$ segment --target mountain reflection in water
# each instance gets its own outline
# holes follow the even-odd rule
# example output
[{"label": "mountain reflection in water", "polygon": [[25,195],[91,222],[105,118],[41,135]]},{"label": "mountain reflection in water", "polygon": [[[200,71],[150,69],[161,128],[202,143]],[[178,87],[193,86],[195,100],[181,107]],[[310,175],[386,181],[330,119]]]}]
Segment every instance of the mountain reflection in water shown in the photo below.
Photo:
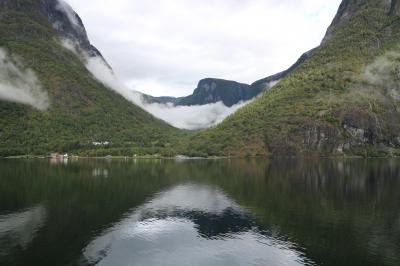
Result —
[{"label": "mountain reflection in water", "polygon": [[0,266],[76,266],[185,265],[263,265],[274,266],[289,265],[360,266],[400,266],[400,160],[315,159],[309,160],[191,160],[187,161],[161,160],[80,160],[57,164],[44,160],[0,160]]},{"label": "mountain reflection in water", "polygon": [[305,261],[301,258],[301,254],[293,249],[293,244],[273,237],[262,230],[257,224],[255,217],[235,203],[217,188],[193,183],[179,185],[158,194],[145,204],[136,208],[125,218],[91,242],[84,251],[84,257],[90,264],[103,265],[247,265],[306,265]]}]

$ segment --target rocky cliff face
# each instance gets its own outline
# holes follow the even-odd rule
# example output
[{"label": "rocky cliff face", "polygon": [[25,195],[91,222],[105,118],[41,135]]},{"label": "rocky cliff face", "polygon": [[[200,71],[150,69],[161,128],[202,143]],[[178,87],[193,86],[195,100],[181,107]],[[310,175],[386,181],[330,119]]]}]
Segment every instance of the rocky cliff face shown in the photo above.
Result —
[{"label": "rocky cliff face", "polygon": [[250,99],[255,96],[249,95],[249,85],[231,81],[219,79],[208,78],[200,81],[197,87],[192,95],[182,98],[175,104],[180,105],[201,105],[218,102],[222,101],[226,106],[231,106],[241,101],[245,101]]},{"label": "rocky cliff face", "polygon": [[392,0],[388,2],[390,2],[390,13],[391,15],[395,15],[399,16],[400,14],[400,1],[396,0]]},{"label": "rocky cliff face", "polygon": [[81,19],[77,13],[73,10],[69,4],[62,0],[38,0],[34,1],[18,0],[0,0],[0,5],[4,6],[11,10],[14,10],[18,12],[29,13],[39,13],[47,20],[41,21],[46,24],[50,23],[60,39],[67,40],[73,44],[76,50],[84,53],[89,56],[99,56],[103,58],[104,62],[106,62],[97,48],[91,45],[85,28]]},{"label": "rocky cliff face", "polygon": [[183,106],[204,105],[212,103],[223,102],[226,106],[230,107],[242,101],[246,101],[254,98],[258,94],[253,94],[253,92],[250,88],[250,85],[227,80],[211,78],[205,78],[207,79],[200,80],[197,87],[191,95],[184,97],[154,97],[146,95],[143,97],[147,102],[152,103],[171,103],[177,106]]},{"label": "rocky cliff face", "polygon": [[[95,47],[91,45],[84,26],[81,19],[71,7],[63,0],[39,0],[35,1],[17,0],[0,0],[0,5],[11,10],[28,14],[38,14],[42,15],[42,21],[44,23],[50,23],[60,38],[67,39],[77,43],[79,46],[92,56],[100,55],[99,51]],[[44,17],[47,20],[43,20]]]},{"label": "rocky cliff face", "polygon": [[88,37],[84,26],[80,17],[65,1],[61,0],[43,0],[45,9],[44,11],[52,25],[54,29],[60,37],[71,41],[75,42],[79,48],[84,50],[89,56],[101,56],[101,54],[90,42]]}]

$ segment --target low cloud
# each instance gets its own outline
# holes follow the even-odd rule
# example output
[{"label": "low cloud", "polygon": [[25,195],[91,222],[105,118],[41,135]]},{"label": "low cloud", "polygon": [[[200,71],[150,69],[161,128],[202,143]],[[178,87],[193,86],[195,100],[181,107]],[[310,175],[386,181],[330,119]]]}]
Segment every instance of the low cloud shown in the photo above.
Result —
[{"label": "low cloud", "polygon": [[139,92],[131,90],[119,80],[104,60],[104,59],[98,56],[92,57],[80,49],[77,43],[69,40],[63,40],[62,45],[80,57],[85,64],[87,68],[97,80],[107,87],[113,90],[125,98],[153,115],[178,128],[192,130],[202,129],[217,125],[218,124],[231,114],[243,106],[250,102],[250,101],[239,103],[231,107],[227,107],[221,102],[204,105],[192,106],[175,106],[172,104],[148,103],[142,98],[143,94]]},{"label": "low cloud", "polygon": [[49,100],[47,92],[43,90],[42,85],[32,70],[24,68],[20,60],[15,57],[10,56],[4,49],[0,48],[0,100],[1,100],[29,105],[40,110],[46,110],[49,106]]},{"label": "low cloud", "polygon": [[375,85],[384,85],[390,83],[396,75],[400,79],[400,53],[392,51],[390,51],[375,59],[371,64],[367,65],[364,71],[363,75],[363,79],[368,82]]},{"label": "low cloud", "polygon": [[395,51],[389,51],[375,59],[375,61],[368,65],[366,67],[362,75],[362,81],[369,85],[376,87],[383,88],[384,92],[396,100],[400,100],[400,53]]},{"label": "low cloud", "polygon": [[230,107],[225,106],[222,102],[219,102],[205,105],[187,106],[174,106],[171,104],[160,104],[156,103],[148,104],[142,102],[141,104],[142,108],[159,118],[178,128],[193,130],[202,129],[214,126],[222,122],[227,117],[237,110],[250,102],[242,102]]},{"label": "low cloud", "polygon": [[141,93],[130,89],[121,82],[118,79],[101,57],[91,57],[86,59],[86,68],[92,73],[95,78],[109,88],[115,91],[130,101],[156,117],[161,119],[175,127],[190,130],[194,130],[206,128],[216,125],[224,120],[228,116],[247,103],[240,103],[231,107],[227,107],[221,102],[199,106],[174,106],[171,104],[147,103],[143,98]]}]

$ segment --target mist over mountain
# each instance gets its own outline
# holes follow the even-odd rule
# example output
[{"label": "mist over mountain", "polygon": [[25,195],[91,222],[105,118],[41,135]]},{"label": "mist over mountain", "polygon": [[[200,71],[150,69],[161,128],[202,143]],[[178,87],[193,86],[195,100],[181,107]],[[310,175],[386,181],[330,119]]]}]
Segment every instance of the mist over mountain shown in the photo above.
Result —
[{"label": "mist over mountain", "polygon": [[4,50],[0,48],[0,100],[14,102],[29,105],[40,110],[46,110],[49,106],[49,101],[47,93],[43,89],[37,77],[31,69],[24,69],[23,64],[18,58],[13,58]]}]

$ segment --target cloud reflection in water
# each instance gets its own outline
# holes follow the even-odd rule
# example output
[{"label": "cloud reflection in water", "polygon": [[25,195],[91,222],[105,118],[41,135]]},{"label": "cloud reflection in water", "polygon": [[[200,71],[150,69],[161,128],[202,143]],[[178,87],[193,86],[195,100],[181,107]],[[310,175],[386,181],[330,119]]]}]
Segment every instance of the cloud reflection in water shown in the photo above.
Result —
[{"label": "cloud reflection in water", "polygon": [[302,255],[294,249],[294,244],[272,237],[261,229],[252,215],[230,199],[222,192],[216,188],[192,183],[188,183],[174,187],[157,195],[149,201],[131,212],[121,221],[93,240],[84,250],[84,260],[91,264],[102,265],[235,265],[296,265],[313,265],[303,260]]}]

